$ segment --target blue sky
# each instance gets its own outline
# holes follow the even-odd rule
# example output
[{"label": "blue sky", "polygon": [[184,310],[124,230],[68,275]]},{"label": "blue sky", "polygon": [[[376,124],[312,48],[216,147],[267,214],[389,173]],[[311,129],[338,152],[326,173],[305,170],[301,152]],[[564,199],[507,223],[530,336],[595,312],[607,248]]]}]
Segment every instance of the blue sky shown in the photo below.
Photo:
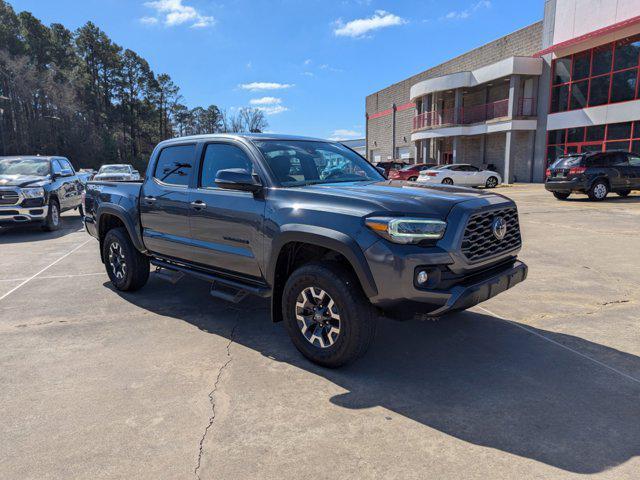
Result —
[{"label": "blue sky", "polygon": [[543,12],[543,0],[394,0],[19,0],[8,0],[17,11],[28,10],[46,23],[59,22],[74,30],[90,19],[122,46],[134,50],[147,59],[156,73],[168,73],[180,87],[185,103],[190,106],[215,104],[224,110],[253,105],[264,109],[268,115],[269,131],[325,137],[355,138],[364,135],[364,104],[366,95],[455,56],[541,19]]}]

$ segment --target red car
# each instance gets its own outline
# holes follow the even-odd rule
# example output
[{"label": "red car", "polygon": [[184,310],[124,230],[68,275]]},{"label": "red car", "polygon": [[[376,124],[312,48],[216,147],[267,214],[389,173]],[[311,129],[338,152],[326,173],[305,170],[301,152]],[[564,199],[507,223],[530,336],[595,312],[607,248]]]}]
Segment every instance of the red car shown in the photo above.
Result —
[{"label": "red car", "polygon": [[400,169],[393,169],[389,171],[388,178],[395,180],[401,180],[416,181],[419,175],[422,170],[427,170],[437,165],[433,163],[421,163],[419,164],[407,165]]}]

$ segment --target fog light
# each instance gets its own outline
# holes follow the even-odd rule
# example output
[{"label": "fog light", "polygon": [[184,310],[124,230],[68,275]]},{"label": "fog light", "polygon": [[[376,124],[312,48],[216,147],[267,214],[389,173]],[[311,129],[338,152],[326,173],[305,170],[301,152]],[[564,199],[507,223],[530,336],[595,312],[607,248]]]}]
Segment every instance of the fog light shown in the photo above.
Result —
[{"label": "fog light", "polygon": [[423,270],[418,273],[416,277],[417,283],[421,285],[425,284],[428,281],[429,277],[427,272]]}]

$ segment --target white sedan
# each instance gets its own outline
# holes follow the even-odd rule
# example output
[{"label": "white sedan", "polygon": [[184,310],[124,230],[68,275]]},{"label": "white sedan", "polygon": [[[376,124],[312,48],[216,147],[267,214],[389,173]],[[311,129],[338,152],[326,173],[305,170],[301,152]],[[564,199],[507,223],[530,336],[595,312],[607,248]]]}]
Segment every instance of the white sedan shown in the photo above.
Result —
[{"label": "white sedan", "polygon": [[110,165],[103,165],[93,178],[93,180],[102,181],[136,181],[141,179],[138,171],[128,164],[112,164]]},{"label": "white sedan", "polygon": [[451,185],[470,186],[483,186],[487,188],[494,188],[502,182],[501,176],[496,172],[489,170],[482,170],[470,164],[452,164],[448,165],[441,165],[427,170],[421,171],[416,182],[423,183],[439,183]]}]

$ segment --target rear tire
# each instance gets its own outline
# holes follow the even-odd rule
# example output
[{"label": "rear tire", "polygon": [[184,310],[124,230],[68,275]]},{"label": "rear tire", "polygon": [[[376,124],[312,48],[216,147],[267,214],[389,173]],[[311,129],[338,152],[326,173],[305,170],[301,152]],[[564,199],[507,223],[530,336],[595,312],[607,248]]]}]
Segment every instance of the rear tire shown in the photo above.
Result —
[{"label": "rear tire", "polygon": [[455,184],[454,183],[452,179],[447,177],[442,180],[442,184],[451,185]]},{"label": "rear tire", "polygon": [[494,176],[492,176],[488,178],[485,184],[485,187],[488,188],[496,188],[498,184],[498,178]]},{"label": "rear tire", "polygon": [[412,181],[413,182],[417,181],[418,177],[414,176],[412,178],[411,176],[408,180],[408,181]]},{"label": "rear tire", "polygon": [[609,186],[606,181],[602,180],[596,180],[590,189],[589,188],[588,195],[591,201],[603,201],[609,193]]},{"label": "rear tire", "polygon": [[49,202],[48,212],[46,218],[43,223],[42,228],[45,231],[51,232],[59,229],[61,225],[60,211],[60,207],[56,198],[52,198]]},{"label": "rear tire", "polygon": [[284,322],[291,339],[297,349],[309,360],[324,367],[335,368],[351,362],[364,355],[371,344],[375,335],[377,315],[375,310],[366,297],[354,275],[338,264],[328,263],[309,263],[295,270],[286,282],[283,292],[282,305]]},{"label": "rear tire", "polygon": [[616,192],[618,196],[623,197],[623,198],[629,196],[631,192],[631,190],[623,190]]},{"label": "rear tire", "polygon": [[554,197],[559,200],[565,200],[569,198],[570,194],[571,193],[559,192],[553,192]]},{"label": "rear tire", "polygon": [[146,284],[150,272],[149,259],[135,248],[125,228],[119,227],[108,231],[104,240],[102,253],[108,275],[113,285],[117,290],[124,291],[134,291],[140,289]]}]

